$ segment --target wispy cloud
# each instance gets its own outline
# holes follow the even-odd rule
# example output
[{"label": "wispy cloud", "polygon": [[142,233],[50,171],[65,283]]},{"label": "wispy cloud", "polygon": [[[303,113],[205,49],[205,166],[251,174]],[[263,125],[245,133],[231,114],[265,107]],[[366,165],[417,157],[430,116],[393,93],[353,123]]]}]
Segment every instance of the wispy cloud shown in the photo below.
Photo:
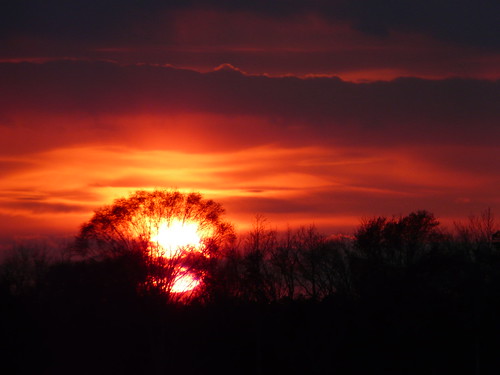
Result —
[{"label": "wispy cloud", "polygon": [[69,217],[63,229],[70,231],[89,218],[93,210],[138,189],[177,188],[187,191],[198,191],[223,203],[228,210],[228,218],[244,229],[257,213],[263,214],[280,223],[293,225],[315,223],[329,230],[354,226],[354,218],[368,215],[397,213],[404,209],[410,210],[424,208],[442,210],[442,214],[454,216],[456,212],[442,209],[443,202],[455,205],[459,202],[470,207],[478,207],[487,202],[495,204],[495,192],[491,185],[499,180],[496,175],[478,175],[471,171],[458,171],[417,158],[411,153],[406,154],[398,150],[376,149],[305,147],[290,148],[268,145],[233,151],[210,152],[155,150],[145,150],[123,147],[93,146],[62,148],[22,156],[24,161],[31,160],[17,170],[13,169],[0,183],[0,213],[8,216],[25,217],[32,221],[55,222],[59,227],[63,217]]}]

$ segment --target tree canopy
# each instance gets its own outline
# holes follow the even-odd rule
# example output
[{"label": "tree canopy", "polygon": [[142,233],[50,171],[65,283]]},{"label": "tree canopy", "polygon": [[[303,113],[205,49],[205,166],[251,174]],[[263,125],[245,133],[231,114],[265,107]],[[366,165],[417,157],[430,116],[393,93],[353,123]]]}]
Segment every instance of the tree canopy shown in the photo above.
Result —
[{"label": "tree canopy", "polygon": [[379,217],[363,222],[355,234],[356,244],[357,249],[362,256],[372,260],[397,266],[408,266],[416,262],[430,251],[434,243],[442,238],[438,228],[439,222],[432,213],[424,210],[413,212],[406,216],[394,217],[389,219],[385,217]]},{"label": "tree canopy", "polygon": [[200,193],[183,193],[173,190],[164,190],[146,191],[140,190],[128,197],[115,200],[113,204],[96,210],[92,218],[81,227],[77,240],[76,250],[79,255],[86,257],[106,258],[116,256],[128,252],[145,252],[150,245],[151,241],[162,225],[172,225],[175,221],[183,224],[192,223],[196,224],[198,232],[203,234],[200,238],[204,252],[215,252],[226,241],[230,240],[235,234],[231,224],[222,219],[225,211],[221,204],[211,200],[204,199]]},{"label": "tree canopy", "polygon": [[216,258],[221,247],[232,240],[234,233],[232,225],[223,220],[224,210],[222,205],[212,200],[203,199],[200,193],[183,193],[173,190],[156,190],[154,191],[137,191],[129,197],[118,199],[111,205],[98,209],[87,223],[83,224],[77,237],[75,249],[77,254],[85,258],[100,260],[120,258],[133,255],[145,271],[137,282],[142,289],[154,289],[170,295],[178,292],[185,298],[188,291],[199,290],[209,275],[211,261]]}]

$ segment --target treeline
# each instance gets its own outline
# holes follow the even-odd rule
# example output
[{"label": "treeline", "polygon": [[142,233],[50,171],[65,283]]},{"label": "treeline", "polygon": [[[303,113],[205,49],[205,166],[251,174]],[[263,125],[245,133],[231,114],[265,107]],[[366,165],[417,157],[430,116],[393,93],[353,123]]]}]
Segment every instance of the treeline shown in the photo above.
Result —
[{"label": "treeline", "polygon": [[495,235],[499,229],[492,212],[488,210],[464,223],[456,224],[452,231],[444,230],[432,213],[420,211],[399,217],[366,219],[351,236],[325,236],[312,226],[279,233],[263,218],[257,219],[251,231],[219,248],[213,256],[196,266],[205,284],[190,296],[166,295],[162,290],[138,288],[150,271],[142,253],[131,251],[107,258],[75,258],[70,246],[66,255],[54,258],[44,249],[20,246],[2,264],[0,270],[1,324],[2,333],[0,370],[4,373],[37,374],[134,374],[138,373],[165,374],[171,373],[292,374],[425,374],[497,374],[500,369],[500,320],[500,251]]},{"label": "treeline", "polygon": [[[244,300],[265,303],[273,303],[285,300],[300,300],[309,299],[317,301],[340,296],[356,298],[366,295],[378,283],[391,277],[407,278],[416,275],[429,279],[417,282],[437,285],[443,283],[431,279],[439,274],[441,278],[457,265],[481,267],[481,273],[491,271],[488,265],[492,265],[500,251],[494,241],[494,234],[498,230],[491,211],[487,210],[479,217],[471,217],[468,223],[456,223],[453,234],[440,228],[438,220],[428,211],[413,212],[406,216],[389,218],[380,217],[364,221],[357,229],[353,236],[325,236],[318,232],[314,226],[305,227],[280,233],[262,218],[258,218],[252,230],[234,247],[226,250],[216,268],[213,285],[209,285],[208,297],[227,296]],[[449,276],[451,280],[441,282],[450,282],[460,275],[452,272]]]}]

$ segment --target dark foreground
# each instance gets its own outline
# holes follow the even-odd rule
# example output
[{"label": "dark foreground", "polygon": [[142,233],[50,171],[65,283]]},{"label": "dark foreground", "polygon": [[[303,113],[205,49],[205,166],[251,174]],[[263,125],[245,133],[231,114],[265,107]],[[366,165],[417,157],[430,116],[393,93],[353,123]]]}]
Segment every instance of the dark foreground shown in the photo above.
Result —
[{"label": "dark foreground", "polygon": [[387,280],[362,296],[333,296],[318,302],[310,300],[283,300],[279,302],[265,303],[226,299],[187,306],[166,303],[161,295],[139,295],[126,288],[117,288],[111,280],[107,285],[94,285],[96,270],[90,269],[71,269],[68,276],[54,275],[47,288],[30,294],[14,295],[3,288],[1,311],[1,366],[3,374],[200,374],[204,373],[235,374],[469,374],[497,374],[500,367],[500,331],[498,290],[487,289],[478,294],[477,285],[465,284],[454,290],[446,290],[450,285],[442,285],[442,290],[399,280]]},{"label": "dark foreground", "polygon": [[496,375],[500,373],[500,248],[491,231],[482,230],[489,221],[473,222],[454,237],[441,231],[431,214],[421,212],[392,220],[378,218],[364,224],[353,238],[326,239],[312,229],[279,239],[274,232],[264,228],[257,229],[240,249],[230,249],[201,263],[191,262],[204,277],[204,290],[187,304],[172,301],[173,294],[138,287],[155,271],[141,252],[91,259],[48,261],[42,253],[20,249],[0,265],[0,373],[5,374],[218,374],[450,374]]}]

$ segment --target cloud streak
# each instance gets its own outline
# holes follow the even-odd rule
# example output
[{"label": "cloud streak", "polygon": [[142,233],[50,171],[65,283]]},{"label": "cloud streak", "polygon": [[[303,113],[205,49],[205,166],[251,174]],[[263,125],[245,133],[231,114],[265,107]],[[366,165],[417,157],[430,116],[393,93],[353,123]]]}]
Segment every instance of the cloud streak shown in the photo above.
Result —
[{"label": "cloud streak", "polygon": [[498,184],[498,175],[455,170],[426,163],[414,155],[387,149],[360,150],[351,148],[339,148],[335,150],[317,147],[285,148],[274,146],[263,146],[242,150],[200,153],[162,150],[142,150],[120,147],[87,146],[59,149],[23,156],[38,162],[30,168],[21,168],[1,181],[0,214],[11,221],[24,217],[31,227],[47,229],[47,223],[54,223],[52,230],[74,233],[82,222],[86,221],[93,210],[138,189],[177,188],[187,191],[197,191],[222,203],[228,211],[228,218],[242,229],[247,228],[256,214],[263,214],[282,226],[314,223],[326,231],[349,230],[362,217],[368,215],[402,213],[419,208],[433,209],[450,220],[458,214],[489,204],[494,206],[500,204],[496,191],[492,187]]}]

